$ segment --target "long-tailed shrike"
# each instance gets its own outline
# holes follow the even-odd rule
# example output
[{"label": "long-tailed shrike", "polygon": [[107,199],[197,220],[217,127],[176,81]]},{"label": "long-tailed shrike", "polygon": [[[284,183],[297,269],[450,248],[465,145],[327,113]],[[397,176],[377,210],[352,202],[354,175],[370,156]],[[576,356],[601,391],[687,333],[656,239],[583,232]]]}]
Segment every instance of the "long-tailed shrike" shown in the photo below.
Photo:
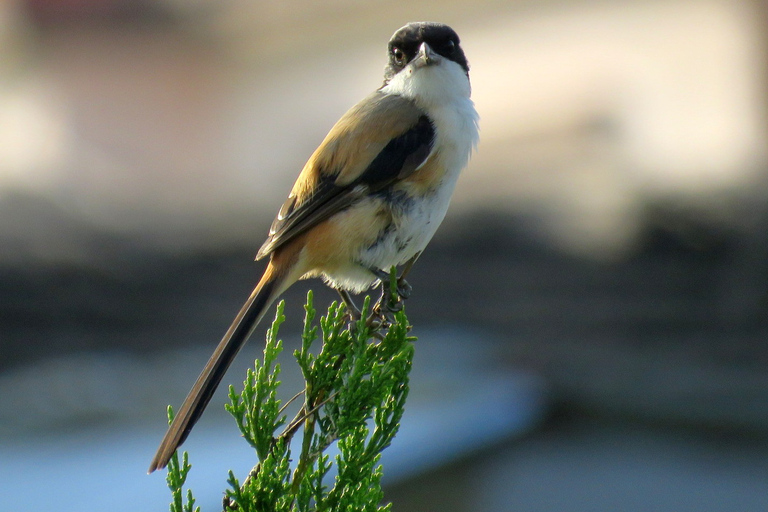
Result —
[{"label": "long-tailed shrike", "polygon": [[389,42],[383,85],[344,114],[307,162],[272,225],[267,239],[257,254],[256,260],[269,256],[269,262],[262,277],[212,355],[176,415],[152,461],[149,472],[165,467],[174,451],[183,442],[202,413],[235,356],[276,298],[299,279],[320,276],[332,287],[342,292],[342,297],[368,289],[393,266],[411,263],[427,245],[445,216],[458,177],[478,140],[478,116],[470,97],[469,66],[456,32],[442,23],[421,22],[409,24],[396,31]]}]

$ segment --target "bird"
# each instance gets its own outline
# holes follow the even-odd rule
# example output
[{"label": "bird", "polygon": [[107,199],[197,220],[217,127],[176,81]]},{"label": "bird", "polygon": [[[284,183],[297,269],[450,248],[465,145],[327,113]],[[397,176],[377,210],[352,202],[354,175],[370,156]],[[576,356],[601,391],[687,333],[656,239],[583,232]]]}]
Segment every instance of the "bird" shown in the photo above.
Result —
[{"label": "bird", "polygon": [[446,214],[459,175],[467,165],[479,139],[479,117],[471,97],[469,65],[456,32],[446,24],[432,22],[410,22],[396,31],[388,42],[383,84],[342,116],[307,161],[270,228],[268,235],[255,259],[269,258],[263,275],[212,354],[171,423],[151,463],[148,473],[164,468],[202,414],[231,363],[274,301],[297,280],[319,276],[349,304],[349,295],[366,291],[379,282],[384,283],[392,266],[410,267],[426,247]]}]

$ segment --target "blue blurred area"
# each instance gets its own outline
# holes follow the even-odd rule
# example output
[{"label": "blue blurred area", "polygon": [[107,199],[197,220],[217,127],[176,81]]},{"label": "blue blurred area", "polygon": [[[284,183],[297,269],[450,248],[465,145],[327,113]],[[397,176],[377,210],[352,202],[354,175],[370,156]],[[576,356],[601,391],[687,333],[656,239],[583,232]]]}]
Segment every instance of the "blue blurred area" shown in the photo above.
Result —
[{"label": "blue blurred area", "polygon": [[[626,2],[427,2],[372,3],[133,0],[11,0],[0,4],[0,402],[0,510],[14,510],[47,483],[57,497],[71,490],[76,498],[46,503],[63,510],[103,509],[111,500],[160,511],[168,499],[161,476],[142,474],[163,431],[163,407],[178,403],[261,272],[251,260],[298,170],[336,119],[353,103],[381,83],[386,39],[407,20],[430,19],[447,22],[459,32],[470,62],[473,95],[481,116],[481,145],[459,185],[449,217],[413,272],[409,316],[422,337],[408,419],[413,422],[392,447],[387,497],[397,510],[740,510],[766,510],[768,447],[768,180],[768,4],[763,0],[637,0]],[[201,502],[217,507],[227,466],[253,464],[220,411],[211,410],[189,441]],[[289,292],[286,343],[296,331],[307,286],[315,287],[317,305],[337,298],[314,280]],[[261,344],[256,337],[226,379],[237,383]]]},{"label": "blue blurred area", "polygon": [[[188,352],[169,352],[148,361],[107,352],[97,357],[74,357],[0,375],[2,438],[0,442],[0,510],[14,510],[6,497],[35,494],[37,485],[45,488],[35,499],[37,506],[67,510],[97,510],[107,506],[114,511],[163,510],[170,498],[161,472],[148,476],[145,470],[164,430],[159,414],[163,395],[186,393],[188,370],[203,365],[209,354],[197,350]],[[532,430],[545,416],[547,396],[544,381],[529,372],[488,372],[489,349],[463,354],[465,344],[493,347],[490,341],[464,329],[425,331],[418,341],[418,364],[412,372],[408,410],[395,443],[382,457],[386,484],[393,485],[480,450],[498,445],[500,439],[521,435]],[[233,420],[214,405],[184,446],[194,467],[187,482],[204,510],[219,507],[229,468],[242,480],[256,463],[255,453],[240,436]],[[295,363],[287,352],[281,356],[281,392],[287,396],[300,389],[303,381]],[[50,402],[30,399],[29,389],[33,389],[43,374],[55,396]],[[249,347],[240,362],[259,356],[257,347]],[[213,401],[220,404],[227,400],[223,388]],[[10,410],[25,411],[24,418],[8,416]],[[293,448],[295,453],[302,451],[298,437]],[[456,372],[463,372],[462,379],[453,378]],[[43,470],[43,484],[37,477]]]}]

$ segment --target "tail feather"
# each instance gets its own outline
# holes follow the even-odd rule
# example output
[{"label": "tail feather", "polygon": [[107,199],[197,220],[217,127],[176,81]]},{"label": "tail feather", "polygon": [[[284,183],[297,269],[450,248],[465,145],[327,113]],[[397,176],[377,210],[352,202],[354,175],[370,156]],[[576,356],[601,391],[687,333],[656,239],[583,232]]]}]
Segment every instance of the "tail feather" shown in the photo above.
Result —
[{"label": "tail feather", "polygon": [[278,295],[284,291],[284,279],[268,271],[256,287],[236,317],[228,330],[218,345],[190,391],[181,407],[177,412],[162,441],[149,467],[149,473],[165,467],[176,449],[184,442],[192,428],[199,419],[230,365],[254,329],[258,324]]}]

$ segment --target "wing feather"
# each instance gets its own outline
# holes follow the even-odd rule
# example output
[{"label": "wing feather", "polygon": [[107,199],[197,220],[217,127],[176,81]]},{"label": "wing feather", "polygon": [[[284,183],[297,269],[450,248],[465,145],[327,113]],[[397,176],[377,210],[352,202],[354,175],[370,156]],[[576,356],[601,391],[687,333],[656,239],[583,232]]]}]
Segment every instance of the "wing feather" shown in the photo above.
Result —
[{"label": "wing feather", "polygon": [[255,258],[260,260],[281,246],[364,197],[381,190],[416,171],[428,158],[432,149],[435,133],[433,124],[423,111],[410,101],[399,96],[376,92],[348,111],[333,128],[320,146],[309,159],[288,198],[273,221],[268,237]]}]

